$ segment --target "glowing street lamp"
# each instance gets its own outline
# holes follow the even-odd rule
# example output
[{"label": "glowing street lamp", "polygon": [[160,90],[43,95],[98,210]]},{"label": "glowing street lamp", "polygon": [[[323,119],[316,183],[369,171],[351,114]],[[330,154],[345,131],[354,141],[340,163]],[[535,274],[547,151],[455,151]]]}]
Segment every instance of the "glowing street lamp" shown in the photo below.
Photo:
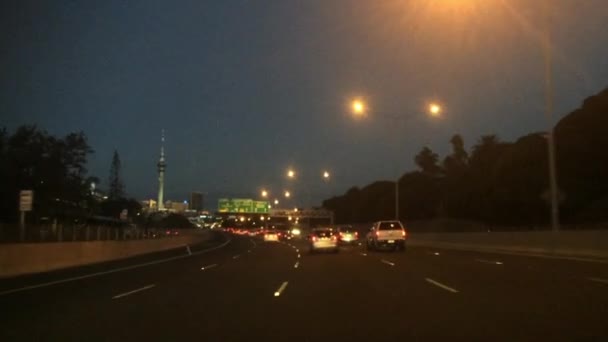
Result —
[{"label": "glowing street lamp", "polygon": [[264,199],[265,198],[268,196],[268,192],[266,190],[262,190],[261,195]]},{"label": "glowing street lamp", "polygon": [[431,103],[428,108],[428,111],[430,115],[434,117],[438,117],[440,116],[442,111],[442,107],[439,104],[435,103]]},{"label": "glowing street lamp", "polygon": [[295,171],[291,169],[290,168],[287,172],[287,177],[291,179],[295,178]]},{"label": "glowing street lamp", "polygon": [[277,199],[275,199],[274,202],[275,205],[278,205],[279,204],[279,200]]},{"label": "glowing street lamp", "polygon": [[360,99],[356,99],[352,101],[351,106],[351,110],[353,114],[354,115],[360,117],[364,115],[366,110],[366,106],[364,102]]},{"label": "glowing street lamp", "polygon": [[328,171],[324,171],[322,177],[323,175],[323,179],[325,180],[328,180],[330,177],[330,175]]},{"label": "glowing street lamp", "polygon": [[291,195],[289,191],[285,191],[284,195],[286,198],[290,198]]}]

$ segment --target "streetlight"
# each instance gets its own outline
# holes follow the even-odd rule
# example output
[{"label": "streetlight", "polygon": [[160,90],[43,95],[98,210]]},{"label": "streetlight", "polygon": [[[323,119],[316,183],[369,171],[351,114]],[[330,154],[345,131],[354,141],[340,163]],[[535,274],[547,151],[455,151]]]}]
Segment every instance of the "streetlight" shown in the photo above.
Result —
[{"label": "streetlight", "polygon": [[287,177],[291,179],[295,178],[295,171],[293,169],[289,169],[287,172]]},{"label": "streetlight", "polygon": [[358,116],[360,117],[364,115],[366,110],[366,106],[364,102],[360,99],[354,99],[351,104],[352,113],[356,116]]},{"label": "streetlight", "polygon": [[275,199],[274,202],[275,205],[278,205],[279,204],[279,200],[277,199]]},{"label": "streetlight", "polygon": [[266,190],[262,190],[261,192],[261,196],[264,198],[266,198],[268,196],[268,192]]},{"label": "streetlight", "polygon": [[431,103],[428,108],[429,115],[433,116],[434,117],[438,117],[441,115],[442,109],[440,105],[436,103]]},{"label": "streetlight", "polygon": [[330,175],[328,171],[324,171],[322,177],[323,175],[323,179],[327,181],[328,179],[329,181]]},{"label": "streetlight", "polygon": [[556,232],[560,230],[559,213],[559,193],[557,179],[556,158],[554,132],[555,130],[553,122],[554,102],[553,65],[551,26],[552,22],[551,9],[551,0],[545,0],[544,4],[545,18],[545,29],[543,43],[544,61],[545,66],[544,70],[545,78],[545,114],[548,126],[547,142],[548,152],[549,176],[550,187],[551,217],[552,231]]},{"label": "streetlight", "polygon": [[[360,99],[356,99],[352,101],[352,114],[355,116],[362,116],[365,112],[365,105]],[[435,102],[429,104],[426,114],[435,117],[439,117],[443,110],[442,106]],[[399,221],[399,177],[395,182],[395,219]],[[394,116],[394,118],[398,119],[403,120],[411,118],[416,116]],[[330,175],[327,173],[328,177]]]},{"label": "streetlight", "polygon": [[289,198],[291,195],[289,191],[285,191],[284,196],[287,198]]}]

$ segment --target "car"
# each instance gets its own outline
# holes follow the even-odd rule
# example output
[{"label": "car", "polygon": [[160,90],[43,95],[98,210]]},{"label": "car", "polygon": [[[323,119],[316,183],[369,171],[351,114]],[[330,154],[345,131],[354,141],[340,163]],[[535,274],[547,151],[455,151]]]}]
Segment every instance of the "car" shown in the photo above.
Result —
[{"label": "car", "polygon": [[290,240],[294,237],[293,236],[290,230],[286,229],[278,229],[279,239],[284,240]]},{"label": "car", "polygon": [[310,253],[314,253],[318,251],[331,251],[335,253],[339,252],[338,239],[336,232],[330,228],[314,228],[309,236],[310,249]]},{"label": "car", "polygon": [[407,233],[403,225],[400,221],[392,220],[394,221],[382,221],[376,222],[366,235],[366,246],[368,250],[376,250],[385,247],[395,250],[405,251],[406,245]]},{"label": "car", "polygon": [[177,229],[171,228],[173,229],[166,229],[165,234],[167,236],[178,236],[180,234],[178,229]]},{"label": "car", "polygon": [[277,231],[273,230],[269,230],[264,233],[264,241],[267,242],[278,242],[279,240],[279,234]]},{"label": "car", "polygon": [[348,225],[344,226],[339,226],[338,225],[337,230],[339,241],[340,243],[345,244],[353,244],[357,243],[359,238],[358,233],[352,226]]}]

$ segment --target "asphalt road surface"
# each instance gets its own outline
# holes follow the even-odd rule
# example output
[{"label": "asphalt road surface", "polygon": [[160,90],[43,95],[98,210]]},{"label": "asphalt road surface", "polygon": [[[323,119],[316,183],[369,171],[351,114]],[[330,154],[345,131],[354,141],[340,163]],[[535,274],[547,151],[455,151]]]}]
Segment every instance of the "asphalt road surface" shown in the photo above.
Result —
[{"label": "asphalt road surface", "polygon": [[147,257],[165,261],[140,267],[132,266],[153,261],[143,258],[52,273],[0,281],[0,341],[40,340],[47,341],[388,341],[430,340],[497,341],[608,341],[608,264],[600,263],[411,247],[405,252],[367,252],[361,245],[343,247],[338,254],[309,254],[304,241],[265,243],[256,238],[222,235],[212,243],[194,248],[192,256],[183,251]]}]

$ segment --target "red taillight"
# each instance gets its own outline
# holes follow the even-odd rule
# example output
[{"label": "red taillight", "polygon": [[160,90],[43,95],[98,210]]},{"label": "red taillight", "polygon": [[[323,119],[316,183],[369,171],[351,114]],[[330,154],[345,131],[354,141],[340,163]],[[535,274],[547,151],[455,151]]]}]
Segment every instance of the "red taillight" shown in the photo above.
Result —
[{"label": "red taillight", "polygon": [[379,237],[379,231],[376,231],[376,235],[375,233],[376,237]]},{"label": "red taillight", "polygon": [[312,236],[312,240],[313,242],[317,241],[317,237],[316,236]]},{"label": "red taillight", "polygon": [[358,232],[355,232],[355,236],[358,237]]},{"label": "red taillight", "polygon": [[341,232],[339,233],[342,238],[344,235],[344,234],[345,233]]},{"label": "red taillight", "polygon": [[405,237],[407,235],[405,230],[402,230],[402,236]]},{"label": "red taillight", "polygon": [[334,235],[333,234],[331,238],[332,240],[333,241],[334,241],[338,238]]}]

